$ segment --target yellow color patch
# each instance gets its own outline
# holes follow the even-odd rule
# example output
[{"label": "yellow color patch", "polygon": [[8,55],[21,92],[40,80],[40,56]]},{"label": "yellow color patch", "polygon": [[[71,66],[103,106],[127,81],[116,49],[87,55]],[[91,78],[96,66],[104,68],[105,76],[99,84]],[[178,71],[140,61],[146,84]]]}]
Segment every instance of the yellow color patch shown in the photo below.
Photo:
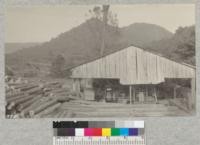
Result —
[{"label": "yellow color patch", "polygon": [[111,136],[111,129],[109,128],[102,128],[102,136]]}]

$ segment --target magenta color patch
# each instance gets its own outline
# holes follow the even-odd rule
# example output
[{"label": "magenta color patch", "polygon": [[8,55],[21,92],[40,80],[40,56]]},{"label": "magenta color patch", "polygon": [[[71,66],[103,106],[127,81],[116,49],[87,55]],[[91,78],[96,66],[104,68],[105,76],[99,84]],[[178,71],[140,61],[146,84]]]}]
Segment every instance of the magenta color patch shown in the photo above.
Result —
[{"label": "magenta color patch", "polygon": [[93,129],[91,128],[85,128],[84,131],[84,135],[87,136],[92,136],[93,134]]}]

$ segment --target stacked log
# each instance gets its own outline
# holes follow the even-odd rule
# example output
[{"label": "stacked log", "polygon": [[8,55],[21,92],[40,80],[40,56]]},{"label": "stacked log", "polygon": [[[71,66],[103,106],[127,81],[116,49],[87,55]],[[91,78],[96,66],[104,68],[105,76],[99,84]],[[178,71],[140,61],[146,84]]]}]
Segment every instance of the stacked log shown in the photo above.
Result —
[{"label": "stacked log", "polygon": [[[72,100],[75,98],[68,92],[67,92],[65,88],[63,88],[61,83],[56,81],[57,82],[46,82],[28,81],[25,79],[19,78],[21,79],[14,78],[7,82],[6,83],[6,111],[8,116],[12,116],[12,118],[27,118],[36,117],[36,118],[40,117],[51,116],[55,111],[59,109],[63,102],[66,102],[70,100]],[[68,114],[67,112],[61,112],[60,117],[64,116]]]},{"label": "stacked log", "polygon": [[42,101],[41,102],[41,98],[40,98],[34,102],[29,106],[21,110],[20,115],[22,117],[24,117],[28,115],[29,111],[33,109],[39,105],[40,105]]},{"label": "stacked log", "polygon": [[17,111],[21,112],[21,111],[31,105],[38,100],[39,100],[43,97],[41,96],[37,96],[25,102],[18,105],[17,107]]},{"label": "stacked log", "polygon": [[37,85],[32,85],[28,86],[25,86],[19,87],[20,91],[25,91],[30,90],[34,88],[37,88],[39,86]]},{"label": "stacked log", "polygon": [[35,88],[34,88],[26,92],[30,95],[35,94],[42,94],[43,93],[43,89],[39,87]]},{"label": "stacked log", "polygon": [[12,92],[6,94],[6,98],[11,98],[19,96],[24,94],[24,92],[13,92],[11,93]]},{"label": "stacked log", "polygon": [[37,118],[43,117],[43,116],[53,112],[54,110],[60,107],[61,103],[57,103],[44,110],[35,115],[36,119]]},{"label": "stacked log", "polygon": [[37,114],[42,111],[49,107],[50,106],[51,106],[57,103],[57,100],[55,99],[48,101],[42,104],[37,106],[29,111],[29,115],[32,117],[36,114]]}]

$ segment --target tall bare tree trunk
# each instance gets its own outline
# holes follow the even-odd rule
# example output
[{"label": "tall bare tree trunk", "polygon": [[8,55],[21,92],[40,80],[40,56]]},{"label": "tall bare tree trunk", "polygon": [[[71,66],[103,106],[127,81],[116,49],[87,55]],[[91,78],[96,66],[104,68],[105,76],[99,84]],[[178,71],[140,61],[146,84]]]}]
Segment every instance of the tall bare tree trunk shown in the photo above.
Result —
[{"label": "tall bare tree trunk", "polygon": [[108,18],[109,5],[103,5],[103,24],[102,35],[102,39],[101,48],[100,55],[103,56],[104,55],[105,43],[105,38],[106,34],[105,36],[106,31],[106,27]]}]

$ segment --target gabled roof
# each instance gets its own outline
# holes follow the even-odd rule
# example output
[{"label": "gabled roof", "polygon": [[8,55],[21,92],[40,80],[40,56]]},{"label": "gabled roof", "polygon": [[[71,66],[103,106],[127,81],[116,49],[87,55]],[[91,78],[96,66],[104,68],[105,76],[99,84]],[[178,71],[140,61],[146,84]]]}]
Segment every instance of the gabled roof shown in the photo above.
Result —
[{"label": "gabled roof", "polygon": [[120,79],[120,84],[156,84],[162,82],[167,78],[191,78],[195,77],[195,67],[187,64],[179,63],[175,61],[157,54],[153,53],[137,47],[131,46],[124,49],[111,53],[88,62],[80,65],[71,69],[72,71],[72,78],[99,78]]},{"label": "gabled roof", "polygon": [[118,52],[128,48],[132,46],[135,47],[139,48],[150,53],[157,55],[161,57],[163,57],[170,60],[181,64],[192,68],[196,69],[196,66],[190,64],[184,63],[178,60],[176,60],[172,58],[166,57],[168,56],[162,55],[163,54],[157,52],[153,50],[142,48],[139,46],[133,45],[129,45],[131,46],[127,47],[113,51],[109,53],[106,53],[102,56],[97,57],[92,59],[89,59],[82,63],[67,69],[68,70],[70,70],[77,67],[82,65],[96,60],[107,56]]}]

